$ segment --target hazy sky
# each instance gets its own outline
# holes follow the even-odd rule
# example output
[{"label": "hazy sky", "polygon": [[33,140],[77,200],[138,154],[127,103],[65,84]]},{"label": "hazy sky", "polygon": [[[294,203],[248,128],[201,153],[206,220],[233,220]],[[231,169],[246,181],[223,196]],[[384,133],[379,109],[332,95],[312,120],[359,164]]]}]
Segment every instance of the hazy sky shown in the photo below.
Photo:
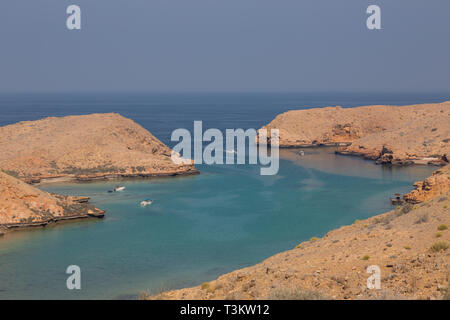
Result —
[{"label": "hazy sky", "polygon": [[[46,91],[272,91],[450,91],[450,0],[187,0],[0,0],[0,92]],[[82,10],[82,31],[69,31],[66,27],[66,7],[71,4],[78,4]],[[382,31],[369,31],[366,27],[366,9],[372,3],[382,8]]]}]

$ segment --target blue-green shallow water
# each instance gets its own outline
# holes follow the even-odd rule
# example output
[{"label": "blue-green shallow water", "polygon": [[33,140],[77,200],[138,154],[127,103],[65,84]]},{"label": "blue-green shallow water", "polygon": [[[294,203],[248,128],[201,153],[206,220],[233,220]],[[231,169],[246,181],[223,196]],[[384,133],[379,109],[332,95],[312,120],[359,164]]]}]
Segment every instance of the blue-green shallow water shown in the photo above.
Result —
[{"label": "blue-green shallow water", "polygon": [[[289,249],[313,236],[321,236],[333,228],[352,223],[356,219],[363,219],[391,209],[388,198],[392,193],[410,190],[412,181],[428,176],[432,169],[427,167],[387,168],[353,157],[337,156],[329,149],[309,149],[304,157],[297,157],[294,150],[283,150],[279,174],[275,176],[260,176],[258,167],[248,166],[200,167],[202,174],[188,177],[121,181],[128,188],[122,193],[106,193],[118,182],[47,185],[45,190],[66,194],[90,195],[93,203],[107,211],[106,219],[76,222],[30,231],[22,231],[8,234],[0,241],[0,299],[20,298],[91,299],[133,298],[141,291],[152,291],[196,285],[230,271],[257,263],[278,252]],[[82,291],[68,291],[65,286],[65,268],[72,264],[80,265],[82,272]],[[142,209],[138,202],[147,197],[154,199],[154,204]]]}]

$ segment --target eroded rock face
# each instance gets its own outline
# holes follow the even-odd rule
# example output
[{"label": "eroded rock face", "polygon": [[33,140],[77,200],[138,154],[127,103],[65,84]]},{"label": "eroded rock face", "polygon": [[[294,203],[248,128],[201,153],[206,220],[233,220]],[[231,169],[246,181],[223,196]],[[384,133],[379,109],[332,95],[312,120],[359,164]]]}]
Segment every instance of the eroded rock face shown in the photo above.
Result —
[{"label": "eroded rock face", "polygon": [[439,104],[424,104],[398,107],[394,106],[372,106],[352,108],[330,107],[286,112],[278,116],[269,124],[263,128],[280,130],[280,147],[298,147],[316,145],[333,145],[348,144],[340,149],[339,153],[345,154],[358,155],[384,163],[394,164],[429,163],[441,165],[447,163],[450,152],[450,101]]},{"label": "eroded rock face", "polygon": [[28,121],[6,126],[0,128],[0,168],[10,174],[28,182],[38,182],[43,179],[52,178],[63,178],[85,180],[122,176],[129,177],[199,173],[193,165],[177,165],[173,163],[170,157],[172,151],[149,132],[133,121],[118,114],[95,114],[80,116],[55,117],[34,121]]},{"label": "eroded rock face", "polygon": [[86,198],[81,198],[51,194],[38,189],[20,180],[0,171],[0,228],[11,228],[31,226],[39,226],[58,221],[78,218],[97,217],[103,217],[104,211],[96,208],[92,205],[88,203]]}]

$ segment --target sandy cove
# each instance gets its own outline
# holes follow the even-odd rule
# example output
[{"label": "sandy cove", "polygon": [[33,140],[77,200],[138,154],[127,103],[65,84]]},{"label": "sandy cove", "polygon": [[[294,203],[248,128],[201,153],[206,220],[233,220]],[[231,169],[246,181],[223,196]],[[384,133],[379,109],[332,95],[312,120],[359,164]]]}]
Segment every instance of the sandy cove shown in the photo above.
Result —
[{"label": "sandy cove", "polygon": [[[271,257],[259,264],[223,275],[216,280],[191,288],[169,291],[153,296],[142,296],[149,299],[449,299],[450,259],[450,234],[448,228],[450,224],[450,166],[447,161],[450,150],[450,101],[439,104],[428,104],[399,107],[389,106],[372,106],[346,109],[339,107],[330,107],[286,112],[278,116],[269,124],[262,128],[280,130],[280,147],[342,146],[338,153],[362,156],[380,164],[399,165],[424,164],[445,166],[435,171],[428,179],[414,183],[416,189],[404,196],[406,203],[389,212],[331,231],[321,239],[315,238],[300,244],[295,248]],[[366,285],[369,274],[365,272],[369,265],[378,265],[381,270],[381,290],[369,290]]]}]

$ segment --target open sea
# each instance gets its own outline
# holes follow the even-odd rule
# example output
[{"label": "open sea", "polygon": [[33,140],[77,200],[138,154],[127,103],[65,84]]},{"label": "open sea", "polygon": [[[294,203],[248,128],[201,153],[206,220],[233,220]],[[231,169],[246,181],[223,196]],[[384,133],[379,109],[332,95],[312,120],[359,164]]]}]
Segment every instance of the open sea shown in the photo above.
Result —
[{"label": "open sea", "polygon": [[[403,193],[412,189],[412,183],[429,175],[435,168],[422,166],[398,168],[379,166],[359,158],[335,155],[332,148],[310,148],[300,158],[296,149],[280,150],[280,172],[274,176],[261,176],[257,165],[196,166],[202,173],[195,176],[85,183],[45,184],[44,190],[65,194],[89,196],[93,204],[108,211],[104,219],[59,224],[45,228],[8,233],[0,239],[0,299],[134,299],[142,292],[156,293],[160,291],[197,285],[215,279],[221,274],[258,263],[276,253],[287,250],[312,237],[321,237],[332,229],[391,210],[389,198],[395,192]],[[202,120],[204,129],[258,128],[269,122],[278,114],[288,110],[335,105],[346,107],[373,104],[393,104],[400,105],[450,100],[449,95],[405,94],[282,94],[256,93],[160,94],[0,94],[0,126],[27,120],[36,120],[44,117],[94,113],[117,112],[136,121],[169,146],[175,145],[170,140],[171,131],[178,128],[193,129],[193,120]],[[77,265],[81,267],[82,290],[67,290],[65,269],[70,265]],[[155,202],[146,208],[140,208],[139,201],[150,196]],[[118,193],[106,193],[117,184],[126,185],[126,191]]]}]

